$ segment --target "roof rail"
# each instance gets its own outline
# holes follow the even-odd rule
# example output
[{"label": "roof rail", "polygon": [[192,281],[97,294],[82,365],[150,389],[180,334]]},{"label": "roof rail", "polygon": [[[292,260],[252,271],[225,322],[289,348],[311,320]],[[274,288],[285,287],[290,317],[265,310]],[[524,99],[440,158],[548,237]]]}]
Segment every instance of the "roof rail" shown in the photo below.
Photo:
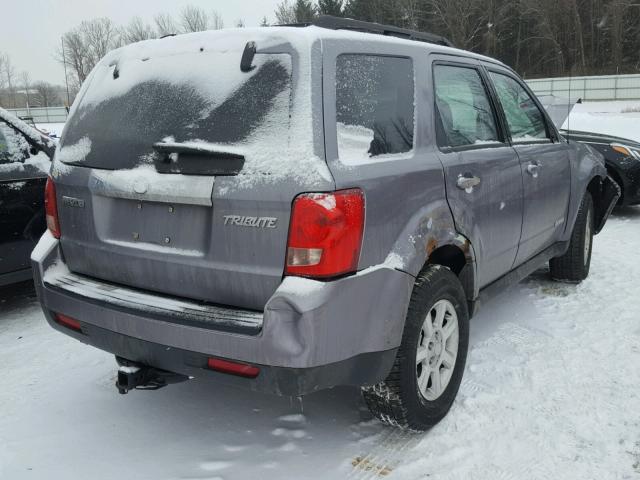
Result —
[{"label": "roof rail", "polygon": [[452,47],[454,46],[449,40],[444,37],[435,34],[406,29],[382,24],[332,16],[328,15],[321,15],[309,23],[298,25],[303,26],[313,25],[324,28],[336,30],[349,30],[395,37]]}]

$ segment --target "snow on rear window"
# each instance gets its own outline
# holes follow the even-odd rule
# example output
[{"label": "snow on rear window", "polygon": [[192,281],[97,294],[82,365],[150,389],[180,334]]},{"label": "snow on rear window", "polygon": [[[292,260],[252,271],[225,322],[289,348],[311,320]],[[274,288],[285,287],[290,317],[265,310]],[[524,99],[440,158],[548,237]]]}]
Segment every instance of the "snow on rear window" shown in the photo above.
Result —
[{"label": "snow on rear window", "polygon": [[[230,147],[245,146],[247,155],[273,156],[281,152],[289,137],[289,115],[291,96],[291,57],[287,54],[256,54],[251,72],[242,72],[239,67],[240,58],[237,51],[227,52],[201,52],[197,50],[193,52],[142,59],[128,58],[101,63],[92,74],[91,82],[78,107],[74,111],[61,143],[60,160],[103,169],[130,169],[142,163],[151,163],[156,155],[153,145],[170,137],[174,143],[198,142]],[[272,140],[253,153],[251,146],[258,137]]]}]

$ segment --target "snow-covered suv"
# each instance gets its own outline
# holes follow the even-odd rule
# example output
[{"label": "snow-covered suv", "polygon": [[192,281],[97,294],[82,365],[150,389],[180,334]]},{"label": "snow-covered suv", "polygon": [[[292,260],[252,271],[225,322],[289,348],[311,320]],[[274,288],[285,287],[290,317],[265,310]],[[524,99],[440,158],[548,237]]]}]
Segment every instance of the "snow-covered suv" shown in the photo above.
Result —
[{"label": "snow-covered suv", "polygon": [[581,143],[568,143],[560,136],[535,97],[513,71],[498,61],[447,46],[445,39],[351,21],[322,18],[314,25],[204,32],[147,41],[112,51],[96,66],[80,90],[56,153],[46,191],[47,231],[32,254],[39,298],[51,327],[116,355],[121,365],[117,385],[122,393],[136,387],[152,388],[190,377],[211,378],[281,395],[301,395],[338,385],[360,385],[373,414],[390,423],[423,430],[437,423],[450,408],[462,379],[468,343],[469,319],[477,303],[549,262],[552,277],[579,282],[588,275],[593,234],[602,228],[619,192],[607,176],[601,156]]}]

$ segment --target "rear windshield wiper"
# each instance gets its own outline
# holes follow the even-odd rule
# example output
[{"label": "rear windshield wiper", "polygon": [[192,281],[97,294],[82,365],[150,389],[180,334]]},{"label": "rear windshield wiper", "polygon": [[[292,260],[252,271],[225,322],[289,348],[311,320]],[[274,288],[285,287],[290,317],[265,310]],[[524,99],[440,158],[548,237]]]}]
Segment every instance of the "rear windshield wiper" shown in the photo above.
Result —
[{"label": "rear windshield wiper", "polygon": [[245,157],[241,153],[228,151],[216,145],[211,145],[204,143],[190,142],[186,143],[172,142],[160,142],[153,144],[153,149],[160,154],[155,156],[154,162],[156,170],[160,173],[176,173],[190,175],[237,175],[244,167]]}]

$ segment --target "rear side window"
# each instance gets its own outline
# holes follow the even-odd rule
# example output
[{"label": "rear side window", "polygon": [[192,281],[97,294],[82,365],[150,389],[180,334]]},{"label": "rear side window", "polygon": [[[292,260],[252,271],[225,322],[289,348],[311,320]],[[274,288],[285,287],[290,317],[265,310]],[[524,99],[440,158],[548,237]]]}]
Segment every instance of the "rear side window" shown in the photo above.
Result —
[{"label": "rear side window", "polygon": [[479,73],[476,69],[467,67],[444,65],[434,65],[434,79],[436,103],[436,128],[438,147],[455,147],[501,143],[498,134],[495,119],[486,90]]},{"label": "rear side window", "polygon": [[408,153],[413,148],[414,118],[414,78],[412,60],[405,58],[382,56],[348,54],[339,56],[336,65],[336,111],[338,152],[341,159],[350,162],[388,154]]},{"label": "rear side window", "polygon": [[514,143],[541,140],[549,140],[546,124],[542,113],[526,90],[514,79],[506,75],[494,72],[490,72],[498,97],[503,108],[509,129]]}]

